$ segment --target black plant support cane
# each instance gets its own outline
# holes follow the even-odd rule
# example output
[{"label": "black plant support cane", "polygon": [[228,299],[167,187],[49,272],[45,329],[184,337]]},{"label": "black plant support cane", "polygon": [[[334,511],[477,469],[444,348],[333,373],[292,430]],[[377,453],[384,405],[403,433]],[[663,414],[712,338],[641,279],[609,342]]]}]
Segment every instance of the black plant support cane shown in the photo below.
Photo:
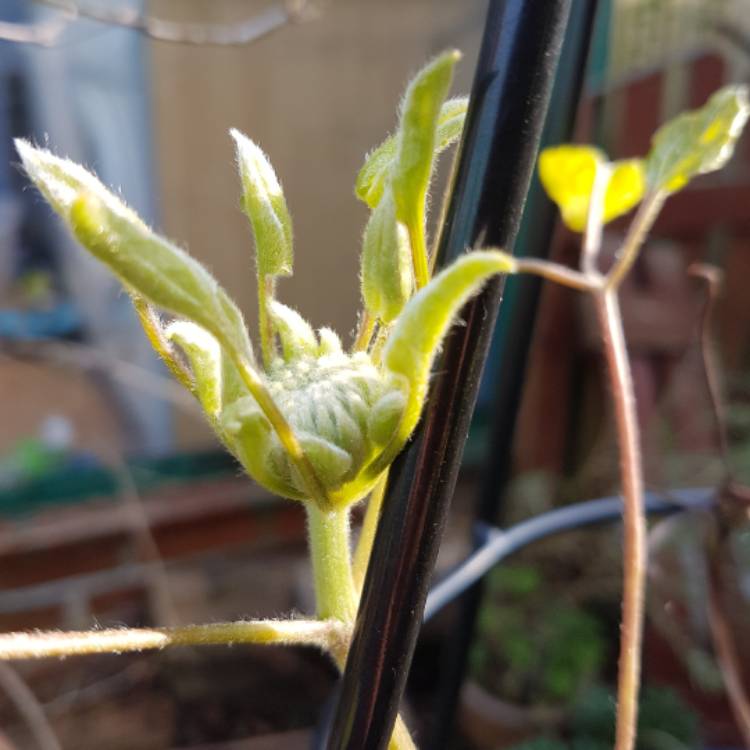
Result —
[{"label": "black plant support cane", "polygon": [[[330,750],[378,750],[387,747],[407,678],[448,507],[454,488],[486,354],[501,298],[503,283],[498,277],[461,311],[466,325],[453,330],[438,361],[426,411],[411,443],[394,464],[362,593],[362,598],[327,746]],[[494,0],[490,3],[452,195],[438,249],[438,267],[446,265],[470,246],[513,247],[538,147],[571,0]]]},{"label": "black plant support cane", "polygon": [[[481,487],[476,502],[477,521],[482,525],[494,524],[509,475],[516,418],[520,403],[526,365],[542,282],[538,276],[519,275],[508,280],[508,297],[504,303],[504,322],[509,324],[495,352],[500,365],[494,384],[494,396],[491,411],[491,432],[483,466]],[[572,6],[547,118],[542,135],[542,146],[569,141],[572,134],[584,79],[598,6],[604,5],[596,0],[577,0]],[[441,667],[439,692],[430,744],[431,750],[448,747],[458,698],[474,631],[474,626],[482,594],[481,581],[471,588],[462,598],[462,608],[450,637],[446,640]],[[545,196],[539,180],[535,180],[530,190],[515,251],[520,256],[542,257],[548,254],[557,217],[557,207]],[[481,539],[475,539],[475,545],[481,545]]]}]

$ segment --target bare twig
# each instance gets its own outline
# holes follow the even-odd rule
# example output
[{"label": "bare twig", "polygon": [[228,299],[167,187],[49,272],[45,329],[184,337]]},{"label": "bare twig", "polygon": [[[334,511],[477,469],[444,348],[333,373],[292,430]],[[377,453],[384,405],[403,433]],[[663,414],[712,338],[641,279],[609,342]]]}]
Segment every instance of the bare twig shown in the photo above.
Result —
[{"label": "bare twig", "polygon": [[50,340],[39,340],[29,344],[3,342],[0,357],[4,356],[19,359],[43,359],[78,370],[102,370],[113,378],[129,386],[136,387],[144,392],[169,402],[198,419],[205,421],[200,407],[192,395],[171,379],[128,361],[117,357],[93,346],[68,341]]},{"label": "bare twig", "polygon": [[712,409],[715,420],[718,449],[726,471],[726,478],[722,492],[721,502],[714,512],[717,533],[708,543],[706,551],[708,572],[707,613],[715,654],[732,711],[746,746],[750,748],[750,699],[743,685],[740,659],[727,612],[721,561],[723,552],[729,539],[733,517],[738,510],[746,517],[747,509],[750,505],[750,493],[748,489],[733,480],[729,456],[728,434],[725,409],[722,394],[719,363],[715,348],[712,330],[712,319],[722,280],[721,270],[709,264],[695,263],[689,267],[688,273],[706,282],[707,295],[702,316],[700,337],[703,368]]},{"label": "bare twig", "polygon": [[750,748],[750,701],[743,685],[742,676],[740,667],[741,661],[726,611],[721,564],[721,552],[729,531],[719,522],[719,536],[709,543],[708,558],[708,585],[707,608],[708,618],[716,658],[720,668],[724,685],[735,720],[743,738],[745,747]]},{"label": "bare twig", "polygon": [[35,0],[37,2],[64,12],[69,15],[113,26],[131,29],[155,40],[195,45],[238,46],[257,41],[287,24],[303,18],[303,9],[295,8],[288,4],[279,3],[252,17],[238,22],[223,24],[185,23],[148,16],[134,8],[115,6],[101,2],[91,3],[84,0]]},{"label": "bare twig", "polygon": [[601,280],[595,276],[579,272],[561,265],[557,263],[535,258],[514,258],[516,272],[536,275],[565,286],[581,291],[596,292],[601,288]]},{"label": "bare twig", "polygon": [[15,23],[0,21],[0,41],[6,41],[45,47],[50,47],[55,45],[68,25],[69,19],[62,16],[47,22],[33,24]]},{"label": "bare twig", "polygon": [[62,750],[61,746],[47,719],[45,712],[33,692],[12,666],[0,662],[0,684],[23,718],[36,742],[42,750]]},{"label": "bare twig", "polygon": [[269,645],[304,645],[317,647],[329,651],[349,641],[349,627],[336,620],[249,620],[168,628],[129,629],[128,628],[72,632],[52,631],[21,632],[0,634],[0,660],[32,659],[90,654],[136,652],[147,650],[159,650],[173,646],[233,645],[246,644]]}]

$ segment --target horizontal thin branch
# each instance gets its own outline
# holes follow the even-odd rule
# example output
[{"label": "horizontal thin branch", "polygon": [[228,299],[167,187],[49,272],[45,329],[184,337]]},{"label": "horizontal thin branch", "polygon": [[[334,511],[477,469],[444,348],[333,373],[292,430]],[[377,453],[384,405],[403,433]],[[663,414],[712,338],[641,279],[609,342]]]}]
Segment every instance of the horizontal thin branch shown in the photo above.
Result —
[{"label": "horizontal thin branch", "polygon": [[173,646],[235,645],[244,644],[273,645],[308,645],[328,651],[337,646],[349,636],[345,624],[332,620],[255,620],[206,624],[167,628],[130,629],[126,628],[72,632],[52,631],[17,632],[0,635],[0,660],[32,659],[90,654],[134,652],[149,650],[159,650]]},{"label": "horizontal thin branch", "polygon": [[194,45],[236,46],[251,43],[286,25],[302,18],[302,11],[280,3],[247,19],[226,24],[192,23],[177,22],[145,15],[136,9],[102,2],[92,3],[85,0],[35,0],[39,3],[61,11],[73,17],[83,18],[111,26],[131,29],[155,40]]},{"label": "horizontal thin branch", "polygon": [[585,274],[557,263],[541,259],[520,257],[513,259],[515,266],[514,273],[525,273],[535,275],[574,289],[582,291],[593,292],[600,290],[602,283],[601,277],[592,273]]}]

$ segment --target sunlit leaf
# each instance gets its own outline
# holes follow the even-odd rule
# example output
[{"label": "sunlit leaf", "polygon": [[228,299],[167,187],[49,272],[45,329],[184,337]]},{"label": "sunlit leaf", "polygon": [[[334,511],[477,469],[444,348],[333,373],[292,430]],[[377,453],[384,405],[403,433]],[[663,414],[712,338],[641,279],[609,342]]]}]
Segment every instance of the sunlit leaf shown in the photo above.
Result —
[{"label": "sunlit leaf", "polygon": [[[397,154],[398,140],[393,134],[369,154],[356,179],[355,190],[357,197],[373,209],[377,206],[381,199]],[[469,100],[465,97],[458,97],[446,101],[442,106],[438,117],[435,138],[434,151],[435,157],[455,142],[461,136]]]},{"label": "sunlit leaf", "polygon": [[413,278],[411,248],[408,231],[404,225],[396,219],[395,205],[389,185],[380,202],[371,214],[364,233],[361,260],[361,282],[363,299],[366,307],[373,317],[388,323],[396,318],[411,294],[413,286]]},{"label": "sunlit leaf", "polygon": [[243,187],[242,205],[251,222],[255,239],[257,268],[260,275],[283,276],[291,275],[293,264],[292,224],[281,186],[269,160],[257,145],[235,128],[229,132],[235,141],[239,170]]},{"label": "sunlit leaf", "polygon": [[[597,149],[589,146],[563,145],[545,149],[539,156],[539,173],[541,182],[547,193],[560,209],[563,220],[572,231],[582,232],[585,228],[597,169],[606,164],[606,156]],[[603,220],[607,222],[629,211],[642,199],[645,188],[644,166],[642,160],[632,159],[615,162],[609,165],[610,175],[605,194]]]},{"label": "sunlit leaf", "polygon": [[252,362],[252,349],[241,313],[225,291],[204,267],[182,250],[148,228],[140,218],[82,167],[22,141],[16,141],[17,147],[27,173],[69,226],[82,245],[107,266],[129,287],[153,304],[197,323],[248,360]]},{"label": "sunlit leaf", "polygon": [[269,311],[275,328],[278,333],[281,342],[284,359],[288,361],[304,356],[315,357],[318,353],[319,346],[312,328],[297,311],[274,300],[269,304]]},{"label": "sunlit leaf", "polygon": [[454,67],[461,54],[453,50],[442,54],[425,66],[409,84],[403,101],[395,161],[392,170],[392,182],[397,219],[408,226],[424,222],[425,202],[434,159],[438,118],[452,80]]},{"label": "sunlit leaf", "polygon": [[729,85],[715,92],[702,108],[681,114],[658,129],[652,140],[652,147],[647,159],[647,173],[649,188],[674,192],[683,188],[692,177],[720,169],[729,159],[750,113],[747,86]]}]

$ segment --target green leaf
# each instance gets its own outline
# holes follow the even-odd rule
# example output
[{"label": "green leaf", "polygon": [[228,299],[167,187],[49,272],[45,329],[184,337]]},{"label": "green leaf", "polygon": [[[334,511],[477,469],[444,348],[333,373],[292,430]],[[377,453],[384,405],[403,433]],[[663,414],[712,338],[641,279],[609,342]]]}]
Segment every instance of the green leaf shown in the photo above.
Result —
[{"label": "green leaf", "polygon": [[174,321],[165,328],[164,335],[168,340],[177,344],[188,358],[195,385],[196,394],[206,414],[214,420],[218,419],[222,406],[222,351],[219,343],[213,335],[194,323],[186,321]]},{"label": "green leaf", "polygon": [[381,201],[371,214],[364,233],[361,260],[361,284],[363,300],[367,309],[372,316],[388,323],[396,318],[411,295],[413,287],[413,278],[411,248],[408,231],[404,225],[397,221],[394,203],[390,187],[388,187]]},{"label": "green leaf", "polygon": [[406,398],[403,392],[394,390],[386,393],[374,404],[368,418],[368,435],[373,442],[379,445],[386,445],[394,434],[403,416],[406,405]]},{"label": "green leaf", "polygon": [[284,481],[277,468],[272,465],[273,447],[282,457],[282,461],[286,462],[287,456],[276,439],[270,424],[261,411],[256,401],[249,395],[236,401],[224,410],[221,415],[221,427],[232,449],[249,475],[273,493],[295,500],[307,500],[306,496],[294,487],[292,483]]},{"label": "green leaf", "polygon": [[418,422],[427,393],[432,364],[442,342],[462,306],[494,274],[514,272],[515,263],[512,257],[503,252],[490,250],[468,252],[435,277],[408,302],[396,323],[383,350],[383,365],[393,378],[393,387],[406,394],[406,404],[402,418],[395,433],[381,455],[368,468],[368,476],[376,476],[388,466],[408,438]]},{"label": "green leaf", "polygon": [[[328,490],[335,490],[341,485],[352,464],[352,456],[346,451],[332,442],[314,434],[300,431],[298,438],[319,479]],[[296,472],[292,467],[292,471],[295,476]],[[300,480],[299,485],[303,484]]]},{"label": "green leaf", "polygon": [[339,355],[343,352],[341,341],[337,333],[328,327],[321,327],[318,332],[320,342],[318,352],[318,356],[335,355]]},{"label": "green leaf", "polygon": [[453,50],[439,56],[424,67],[408,86],[404,99],[399,130],[397,151],[392,172],[393,192],[397,219],[410,227],[424,222],[425,202],[434,159],[438,118],[452,80],[454,66],[460,57],[460,52]]},{"label": "green leaf", "polygon": [[281,186],[268,159],[259,147],[236,129],[231,129],[230,133],[235,142],[240,175],[243,188],[242,205],[251,222],[255,240],[257,269],[260,276],[288,276],[292,274],[293,258],[292,224]]},{"label": "green leaf", "polygon": [[45,150],[35,148],[25,141],[15,141],[27,173],[56,210],[68,224],[79,241],[96,257],[110,268],[125,284],[152,304],[193,321],[212,333],[218,340],[252,363],[252,349],[241,313],[225,291],[205,268],[182,250],[150,230],[137,215],[102,185],[97,178],[75,163],[57,157]]},{"label": "green leaf", "polygon": [[[378,205],[381,199],[393,165],[396,159],[398,147],[397,136],[391,135],[366,157],[365,163],[358,174],[355,185],[355,195],[372,209]],[[443,103],[438,117],[434,151],[435,157],[455,142],[461,135],[468,106],[468,97],[457,97]]]},{"label": "green leaf", "polygon": [[317,357],[319,346],[312,328],[297,311],[274,300],[269,303],[269,313],[281,341],[283,355],[285,360],[289,361],[304,356]]},{"label": "green leaf", "polygon": [[750,112],[747,86],[729,85],[714,93],[702,108],[682,114],[659,128],[652,139],[652,147],[647,159],[647,181],[652,190],[660,189],[670,192],[680,190],[694,176],[720,169],[730,158]]}]

